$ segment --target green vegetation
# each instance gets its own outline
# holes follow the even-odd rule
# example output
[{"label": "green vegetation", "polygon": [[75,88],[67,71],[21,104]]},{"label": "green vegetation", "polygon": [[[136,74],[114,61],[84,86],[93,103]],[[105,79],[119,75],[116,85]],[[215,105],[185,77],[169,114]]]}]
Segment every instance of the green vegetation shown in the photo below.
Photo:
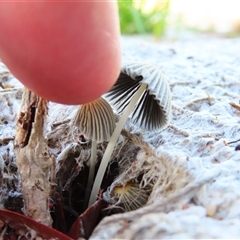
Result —
[{"label": "green vegetation", "polygon": [[119,0],[118,2],[120,21],[121,34],[153,34],[157,38],[161,37],[164,33],[167,23],[167,18],[169,14],[170,0],[162,1],[156,1],[154,5],[149,9],[147,9],[147,1],[145,0],[140,1],[128,0]]}]

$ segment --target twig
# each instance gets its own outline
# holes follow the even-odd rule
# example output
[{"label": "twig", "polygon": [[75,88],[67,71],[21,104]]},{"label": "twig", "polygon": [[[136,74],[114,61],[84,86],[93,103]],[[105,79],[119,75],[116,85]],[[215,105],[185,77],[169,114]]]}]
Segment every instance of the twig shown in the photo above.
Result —
[{"label": "twig", "polygon": [[193,82],[191,81],[187,82],[174,82],[170,83],[170,86],[174,86],[178,85],[185,86],[193,84]]},{"label": "twig", "polygon": [[237,109],[239,112],[240,110],[240,105],[233,102],[228,103],[233,107]]},{"label": "twig", "polygon": [[182,114],[184,114],[185,110],[182,108],[176,105],[172,104],[172,109],[177,111]]},{"label": "twig", "polygon": [[14,137],[6,137],[1,139],[0,140],[0,144],[5,144],[9,143],[9,142],[14,140],[16,138]]},{"label": "twig", "polygon": [[22,90],[22,88],[7,88],[5,89],[6,88],[0,90],[1,95],[2,94],[12,92],[14,92],[20,90]]},{"label": "twig", "polygon": [[208,93],[208,96],[206,97],[201,98],[197,99],[195,99],[191,102],[184,106],[184,108],[188,108],[193,106],[194,105],[199,102],[207,101],[210,106],[212,105],[212,100],[215,100],[215,98],[210,97]]},{"label": "twig", "polygon": [[48,205],[48,201],[50,193],[50,189],[49,174],[53,159],[50,156],[45,138],[44,137],[44,124],[47,111],[47,101],[37,96],[29,90],[25,88],[23,94],[20,112],[17,122],[17,128],[15,141],[17,164],[21,180],[25,214],[37,221],[50,226],[52,221]]},{"label": "twig", "polygon": [[52,123],[51,127],[54,128],[58,127],[60,125],[68,123],[72,120],[71,119],[67,119],[65,120]]},{"label": "twig", "polygon": [[173,129],[174,131],[184,136],[185,137],[189,137],[189,133],[188,132],[183,130],[176,126],[172,124],[169,124],[168,127],[169,128]]},{"label": "twig", "polygon": [[208,99],[208,103],[211,107],[212,103],[212,99],[213,99],[215,98],[211,98],[211,97],[208,91],[207,90]]},{"label": "twig", "polygon": [[227,143],[228,145],[231,144],[236,143],[240,141],[240,139],[233,141]]}]

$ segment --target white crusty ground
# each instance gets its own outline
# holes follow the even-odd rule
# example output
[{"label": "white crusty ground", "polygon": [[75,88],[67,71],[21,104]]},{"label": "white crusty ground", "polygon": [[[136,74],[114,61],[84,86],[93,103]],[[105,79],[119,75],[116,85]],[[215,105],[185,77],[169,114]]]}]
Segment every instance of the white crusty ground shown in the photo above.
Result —
[{"label": "white crusty ground", "polygon": [[[92,239],[151,239],[228,238],[240,238],[240,152],[234,150],[238,143],[226,144],[240,138],[240,110],[230,105],[230,103],[240,104],[240,39],[227,39],[215,37],[198,35],[189,38],[176,41],[169,41],[155,42],[150,39],[143,39],[127,37],[122,39],[123,59],[132,59],[154,64],[168,77],[173,100],[172,120],[167,128],[158,132],[145,132],[128,122],[127,128],[131,128],[133,132],[140,132],[143,136],[143,140],[153,145],[157,152],[157,156],[146,156],[140,152],[137,157],[140,167],[146,170],[144,177],[149,178],[152,174],[155,178],[153,190],[149,198],[147,206],[132,212],[121,214],[113,215],[102,220],[93,233]],[[0,140],[5,137],[11,137],[15,135],[14,122],[21,101],[16,93],[4,93],[1,89],[0,108]],[[48,124],[47,128],[49,131],[51,122],[60,121],[73,116],[76,106],[63,106],[59,104],[50,104]],[[6,146],[1,146],[0,151],[0,164],[4,157]],[[19,84],[13,77],[9,77],[12,85],[18,88]],[[6,68],[0,62],[0,75]],[[121,178],[131,178],[122,172]],[[2,123],[5,118],[10,122],[7,124]],[[10,152],[13,151],[10,141]],[[152,163],[155,167],[148,166]]]},{"label": "white crusty ground", "polygon": [[[160,159],[167,153],[176,164],[176,168],[181,164],[194,179],[185,174],[179,176],[175,181],[183,182],[190,179],[190,184],[166,196],[162,196],[161,184],[156,183],[150,196],[148,206],[134,212],[111,216],[104,219],[94,231],[91,239],[107,239],[111,238],[124,239],[155,239],[219,238],[240,238],[240,152],[234,150],[238,143],[228,145],[227,142],[240,139],[240,109],[233,108],[230,103],[240,104],[240,39],[224,39],[207,36],[197,36],[192,38],[173,42],[157,42],[127,38],[122,40],[123,54],[124,58],[148,62],[158,66],[169,79],[173,100],[173,111],[170,126],[160,132],[154,133],[142,132],[144,140],[153,145],[157,150]],[[194,191],[188,191],[192,184],[197,186]],[[170,174],[167,178],[173,178]]]}]

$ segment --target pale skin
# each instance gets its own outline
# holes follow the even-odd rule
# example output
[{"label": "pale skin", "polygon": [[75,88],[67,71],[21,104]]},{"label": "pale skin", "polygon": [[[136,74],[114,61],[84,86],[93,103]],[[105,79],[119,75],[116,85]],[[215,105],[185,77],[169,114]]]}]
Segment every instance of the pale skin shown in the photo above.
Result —
[{"label": "pale skin", "polygon": [[[121,61],[119,21],[116,2],[112,1],[67,1],[63,2],[59,1],[28,1],[0,2],[0,58],[9,69],[14,76],[18,79],[29,89],[31,94],[40,96],[41,101],[48,100],[65,104],[75,104],[77,105],[90,102],[98,98],[112,87],[119,76]],[[17,160],[22,179],[25,181],[23,185],[27,185],[23,194],[26,200],[31,199],[30,204],[25,206],[29,216],[48,225],[51,225],[51,221],[46,203],[49,193],[48,174],[38,177],[38,173],[47,173],[49,170],[49,166],[43,169],[41,164],[47,162],[43,159],[41,162],[38,156],[31,154],[36,153],[36,149],[31,146],[25,149],[21,148],[17,157]],[[40,206],[39,199],[29,197],[28,193],[33,193],[28,188],[35,181],[35,177],[39,179],[46,185],[44,188],[45,194],[43,198],[40,198],[43,208],[38,208],[35,206]],[[30,179],[30,183],[24,178],[26,175],[24,171],[26,165],[21,165],[23,159],[31,159],[26,164],[32,174]],[[31,161],[38,162],[39,166],[33,165]],[[40,131],[38,138],[44,139]],[[28,97],[25,102],[28,103]],[[38,139],[32,145],[39,141]],[[41,122],[40,126],[44,126]]]},{"label": "pale skin", "polygon": [[55,2],[39,1],[35,2],[31,1],[27,2],[13,1],[15,2],[0,2],[0,57],[14,75],[28,88],[40,96],[48,100],[60,103],[69,104],[80,104],[89,102],[99,97],[113,86],[120,72],[120,41],[119,24],[116,1],[95,1]]}]

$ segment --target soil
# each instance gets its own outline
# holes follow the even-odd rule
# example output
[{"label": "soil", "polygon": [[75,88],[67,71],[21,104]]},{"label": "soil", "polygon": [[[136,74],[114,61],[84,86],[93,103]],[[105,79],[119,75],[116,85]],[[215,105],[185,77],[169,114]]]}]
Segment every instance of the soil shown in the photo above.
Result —
[{"label": "soil", "polygon": [[[155,66],[167,76],[172,94],[172,111],[170,124],[163,130],[151,132],[142,130],[129,119],[125,127],[127,134],[121,136],[115,149],[109,170],[112,174],[105,176],[103,198],[108,204],[108,208],[104,210],[104,218],[95,228],[90,239],[136,239],[151,238],[155,239],[166,238],[170,239],[185,238],[236,238],[240,236],[239,220],[240,212],[240,188],[240,156],[238,139],[240,139],[240,42],[239,38],[231,39],[208,35],[191,34],[184,36],[177,40],[164,40],[157,42],[150,38],[128,37],[122,37],[123,61],[130,60],[149,63]],[[79,136],[69,130],[69,123],[75,112],[78,106],[66,106],[49,102],[49,110],[46,125],[46,133],[49,149],[56,159],[56,182],[57,186],[54,191],[62,196],[62,200],[66,218],[70,219],[65,227],[68,231],[76,218],[85,210],[78,205],[77,191],[84,195],[84,179],[87,179],[88,161],[90,150],[89,146],[79,144]],[[22,85],[15,79],[4,65],[0,62],[0,198],[0,208],[12,210],[21,213],[23,205],[21,193],[21,186],[16,165],[16,155],[14,149],[14,141],[16,130],[16,121],[21,101]],[[124,200],[134,190],[139,188],[139,196],[135,197],[138,207],[134,209],[130,199],[125,202],[118,198],[120,194]],[[72,144],[78,145],[80,149],[77,155],[64,155],[63,151]],[[106,143],[98,144],[98,156],[99,162],[105,150]],[[120,191],[118,186],[129,186],[128,190]],[[59,222],[55,222],[55,228],[61,228]],[[71,161],[65,162],[66,156],[71,157]],[[63,193],[62,188],[69,191]],[[60,192],[55,190],[60,186]]]}]

